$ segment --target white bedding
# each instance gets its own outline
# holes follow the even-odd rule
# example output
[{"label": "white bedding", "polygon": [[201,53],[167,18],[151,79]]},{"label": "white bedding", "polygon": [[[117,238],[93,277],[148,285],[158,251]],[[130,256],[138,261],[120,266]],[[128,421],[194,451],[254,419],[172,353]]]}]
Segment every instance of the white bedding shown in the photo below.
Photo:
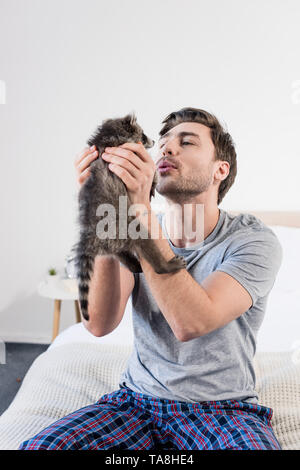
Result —
[{"label": "white bedding", "polygon": [[71,412],[94,402],[103,395],[118,388],[118,382],[121,371],[125,368],[126,361],[131,351],[131,346],[94,344],[85,342],[63,344],[49,349],[36,359],[28,371],[18,392],[10,406],[0,417],[0,449],[17,449],[21,442],[34,435],[51,423]]},{"label": "white bedding", "polygon": [[[21,442],[34,435],[51,423],[71,412],[94,402],[103,395],[117,389],[120,375],[124,369],[132,347],[128,345],[99,344],[101,342],[84,342],[81,337],[79,342],[66,342],[62,344],[56,344],[38,357],[34,362],[25,377],[21,387],[12,403],[0,418],[0,450],[17,449]],[[291,352],[273,353],[258,353],[255,360],[255,366],[257,377],[257,388],[260,404],[273,408],[272,427],[283,449],[300,449],[300,362],[295,354]]]}]

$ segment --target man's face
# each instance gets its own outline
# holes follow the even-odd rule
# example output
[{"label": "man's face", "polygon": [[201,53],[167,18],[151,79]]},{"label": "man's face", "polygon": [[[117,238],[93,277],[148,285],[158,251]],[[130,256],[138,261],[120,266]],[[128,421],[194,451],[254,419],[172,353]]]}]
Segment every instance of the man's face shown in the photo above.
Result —
[{"label": "man's face", "polygon": [[[182,201],[196,196],[207,191],[212,186],[215,167],[214,155],[215,149],[210,134],[210,129],[199,123],[189,122],[185,122],[174,127],[158,141],[159,148],[156,160],[156,164],[158,172],[158,182],[156,189],[158,193],[167,197],[174,201]],[[163,161],[168,161],[174,164],[177,168],[172,168],[166,171],[160,171],[159,166]]]}]

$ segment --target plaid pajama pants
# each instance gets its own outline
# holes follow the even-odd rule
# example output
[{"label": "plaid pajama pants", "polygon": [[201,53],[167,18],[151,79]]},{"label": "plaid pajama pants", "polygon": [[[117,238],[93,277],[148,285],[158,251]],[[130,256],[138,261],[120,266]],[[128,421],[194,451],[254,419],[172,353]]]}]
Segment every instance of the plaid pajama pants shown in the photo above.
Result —
[{"label": "plaid pajama pants", "polygon": [[160,449],[165,450],[220,450],[224,449],[251,450],[281,449],[272,429],[271,420],[273,412],[271,408],[236,400],[211,401],[191,403],[162,399],[137,393],[126,387],[122,387],[117,391],[104,395],[96,403],[82,408],[53,423],[33,437],[21,444],[19,450],[121,450],[125,449],[140,450]]}]

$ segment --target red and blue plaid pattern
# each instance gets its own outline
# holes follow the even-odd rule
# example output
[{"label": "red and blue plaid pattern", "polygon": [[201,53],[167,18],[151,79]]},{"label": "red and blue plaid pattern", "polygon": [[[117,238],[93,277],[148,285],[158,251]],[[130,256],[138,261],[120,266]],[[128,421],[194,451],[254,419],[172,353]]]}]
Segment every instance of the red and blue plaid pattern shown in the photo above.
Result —
[{"label": "red and blue plaid pattern", "polygon": [[127,449],[136,450],[148,450],[152,449],[169,450],[223,450],[227,449],[246,450],[280,450],[281,448],[275,436],[271,425],[272,409],[259,405],[236,400],[209,401],[196,403],[188,403],[171,400],[161,399],[137,393],[125,387],[114,392],[103,396],[94,404],[82,408],[53,423],[35,436],[21,444],[19,450],[123,450]]}]

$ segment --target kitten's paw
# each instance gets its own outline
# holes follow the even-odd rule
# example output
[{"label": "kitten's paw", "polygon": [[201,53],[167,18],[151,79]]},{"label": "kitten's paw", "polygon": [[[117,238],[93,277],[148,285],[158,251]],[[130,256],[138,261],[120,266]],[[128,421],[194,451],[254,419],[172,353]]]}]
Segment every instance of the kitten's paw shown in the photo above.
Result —
[{"label": "kitten's paw", "polygon": [[155,266],[155,271],[159,274],[161,274],[175,272],[179,271],[181,269],[185,269],[187,265],[186,261],[185,260],[182,256],[176,255],[169,261],[161,264],[159,267]]},{"label": "kitten's paw", "polygon": [[168,262],[168,266],[172,267],[174,271],[186,268],[187,264],[186,260],[182,256],[178,255],[176,255]]}]

